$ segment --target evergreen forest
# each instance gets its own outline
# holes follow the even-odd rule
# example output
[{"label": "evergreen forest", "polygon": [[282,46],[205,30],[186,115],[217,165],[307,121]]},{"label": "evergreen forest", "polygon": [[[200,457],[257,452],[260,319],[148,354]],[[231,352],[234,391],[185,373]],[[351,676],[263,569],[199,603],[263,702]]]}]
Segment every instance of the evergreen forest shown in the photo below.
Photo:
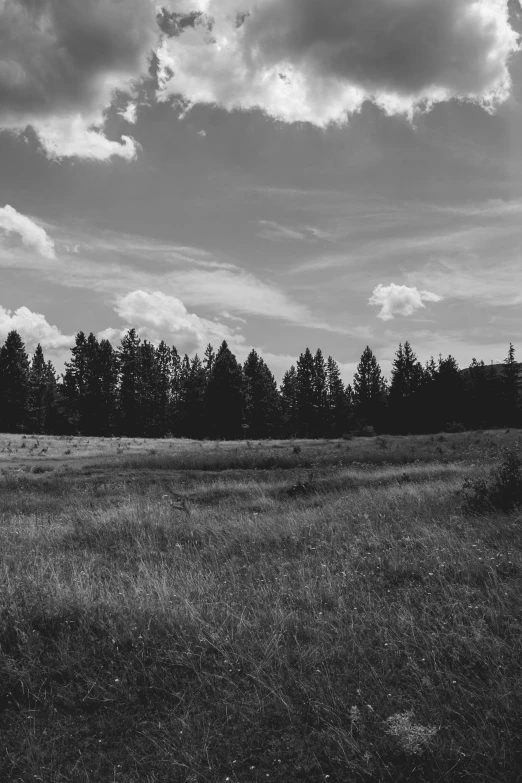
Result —
[{"label": "evergreen forest", "polygon": [[512,343],[502,365],[489,365],[474,359],[469,367],[461,369],[453,356],[433,358],[421,365],[409,342],[398,345],[389,382],[384,376],[372,350],[366,346],[351,384],[345,387],[337,361],[307,348],[285,373],[280,388],[263,358],[253,349],[242,366],[224,341],[216,352],[210,344],[202,357],[183,355],[163,341],[155,346],[130,328],[116,349],[108,340],[78,332],[64,373],[60,378],[38,344],[31,359],[18,332],[11,330],[0,350],[0,432],[60,435],[151,437],[182,437],[198,439],[337,438],[352,433],[358,435],[424,433],[498,427],[519,427],[522,423],[520,370]]}]

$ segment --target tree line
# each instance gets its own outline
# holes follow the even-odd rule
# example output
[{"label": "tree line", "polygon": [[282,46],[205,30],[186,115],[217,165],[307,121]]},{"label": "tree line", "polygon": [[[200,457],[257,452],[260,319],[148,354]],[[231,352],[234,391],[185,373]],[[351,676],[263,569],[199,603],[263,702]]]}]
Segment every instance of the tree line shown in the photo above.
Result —
[{"label": "tree line", "polygon": [[79,434],[87,436],[176,437],[223,439],[290,437],[340,437],[346,433],[367,434],[388,432],[398,434],[522,425],[520,370],[512,343],[502,365],[489,365],[474,359],[468,368],[461,370],[452,355],[420,364],[408,341],[400,345],[393,361],[390,382],[385,379],[373,351],[367,346],[361,357],[352,384],[344,385],[337,362],[330,356],[325,359],[320,349],[313,354],[308,347],[285,373],[280,388],[262,357],[253,349],[241,365],[224,341],[217,351],[208,344],[203,357],[183,355],[163,341],[156,345],[140,337],[135,329],[129,329],[116,349],[107,339],[98,340],[94,334],[78,333],[63,375],[59,377],[39,344],[30,360],[18,331],[11,331],[0,349],[0,431],[8,433],[54,434]]}]

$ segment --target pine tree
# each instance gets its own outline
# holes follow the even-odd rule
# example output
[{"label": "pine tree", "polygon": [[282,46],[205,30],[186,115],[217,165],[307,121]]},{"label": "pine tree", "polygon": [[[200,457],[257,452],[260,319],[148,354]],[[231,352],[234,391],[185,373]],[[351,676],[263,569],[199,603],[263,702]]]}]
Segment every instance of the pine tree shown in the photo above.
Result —
[{"label": "pine tree", "polygon": [[207,375],[207,381],[209,380],[212,373],[212,371],[216,357],[216,354],[212,345],[209,343],[206,348],[203,361],[203,366]]},{"label": "pine tree", "polygon": [[28,385],[29,428],[31,432],[38,434],[59,434],[66,430],[55,370],[50,362],[45,362],[42,346],[38,344],[32,358],[29,374]]},{"label": "pine tree", "polygon": [[101,384],[99,362],[99,343],[95,335],[91,332],[88,336],[85,344],[83,369],[84,373],[83,392],[78,402],[79,422],[79,430],[83,435],[94,436],[101,434],[100,429],[99,417],[101,404]]},{"label": "pine tree", "polygon": [[478,361],[474,357],[467,370],[466,377],[464,381],[466,401],[466,422],[472,428],[484,428],[491,420],[490,400],[492,389],[488,369],[483,360]]},{"label": "pine tree", "polygon": [[169,394],[170,398],[168,422],[168,431],[178,437],[181,433],[180,425],[181,419],[180,415],[181,393],[181,374],[182,360],[175,346],[171,347],[171,384]]},{"label": "pine tree", "polygon": [[327,369],[326,364],[321,350],[317,349],[314,359],[313,400],[313,408],[312,433],[313,437],[326,437],[328,428],[328,392]]},{"label": "pine tree", "polygon": [[315,431],[316,418],[315,369],[314,359],[309,348],[306,348],[297,361],[296,370],[296,412],[297,436],[305,438],[312,437]]},{"label": "pine tree", "polygon": [[186,353],[180,363],[178,378],[177,399],[176,411],[177,415],[176,428],[176,434],[181,437],[190,437],[190,422],[191,418],[190,414],[189,395],[189,384],[191,365],[189,356]]},{"label": "pine tree", "polygon": [[156,388],[156,424],[159,437],[165,437],[171,430],[172,391],[173,385],[173,353],[167,344],[161,340],[156,350],[156,367],[157,371]]},{"label": "pine tree", "polygon": [[434,387],[435,396],[434,405],[436,430],[444,430],[456,424],[460,425],[465,417],[464,382],[460,373],[458,363],[451,354],[445,358],[439,357]]},{"label": "pine tree", "polygon": [[510,343],[507,357],[503,363],[503,396],[504,420],[506,426],[519,426],[520,422],[520,390],[521,386],[520,375],[520,366],[515,357],[515,349],[512,343]]},{"label": "pine tree", "polygon": [[80,330],[75,337],[75,344],[71,351],[71,361],[65,364],[65,373],[63,377],[62,389],[65,403],[67,417],[71,427],[74,432],[80,432],[83,422],[83,408],[85,396],[87,358],[87,339],[84,332]]},{"label": "pine tree", "polygon": [[109,436],[115,432],[117,421],[118,369],[118,360],[116,352],[108,340],[102,339],[99,344],[97,355],[97,375],[99,386],[99,391],[97,415],[97,431],[99,435]]},{"label": "pine tree", "polygon": [[246,432],[249,438],[258,439],[273,437],[277,431],[280,415],[280,402],[276,382],[274,377],[262,358],[253,349],[245,361],[243,369],[244,382],[243,391],[244,398],[243,407]]},{"label": "pine tree", "polygon": [[424,372],[422,367],[411,347],[407,340],[403,347],[400,343],[392,366],[391,381],[389,392],[389,426],[393,432],[404,432],[415,431],[419,426],[419,403],[418,394],[424,383]]},{"label": "pine tree", "polygon": [[139,348],[141,341],[135,329],[131,328],[124,336],[118,349],[118,360],[120,381],[119,385],[118,406],[118,429],[120,433],[130,437],[139,437],[141,427],[140,396],[140,387],[141,377]]},{"label": "pine tree", "polygon": [[285,372],[280,389],[281,411],[281,423],[282,433],[287,437],[293,437],[297,436],[298,424],[297,391],[297,375],[295,366],[293,364],[289,370]]},{"label": "pine tree", "polygon": [[386,383],[382,375],[381,369],[371,349],[367,346],[363,352],[353,380],[353,393],[355,413],[359,426],[371,426],[377,429],[381,428],[383,422],[386,400]]},{"label": "pine tree", "polygon": [[43,434],[47,432],[48,397],[47,396],[47,367],[44,356],[42,347],[39,342],[32,357],[29,375],[29,396],[30,430],[36,434]]},{"label": "pine tree", "polygon": [[348,429],[348,411],[349,407],[348,398],[341,376],[339,366],[333,358],[329,356],[326,363],[327,391],[327,409],[328,413],[327,428],[328,436],[336,438],[341,437]]},{"label": "pine tree", "polygon": [[418,431],[423,432],[430,432],[437,431],[440,427],[438,412],[438,375],[439,367],[432,355],[426,362],[423,368],[423,379],[421,387],[416,395],[417,427]]},{"label": "pine tree", "polygon": [[243,436],[242,423],[242,392],[243,376],[241,367],[224,340],[216,355],[207,389],[207,409],[209,417],[208,421],[211,433],[214,438],[227,439],[239,439]]},{"label": "pine tree", "polygon": [[193,438],[202,438],[207,435],[205,414],[206,408],[206,396],[207,382],[205,369],[197,354],[190,360],[186,354],[181,362],[180,375],[179,426],[180,431],[183,436]]},{"label": "pine tree", "polygon": [[17,331],[11,331],[7,336],[6,340],[0,351],[0,431],[11,433],[24,432],[28,430],[30,425],[29,396],[29,362],[23,341]]},{"label": "pine tree", "polygon": [[139,372],[137,390],[138,409],[136,419],[137,435],[145,437],[157,437],[159,433],[158,385],[157,387],[158,376],[155,346],[150,342],[144,339],[138,347],[138,362]]}]

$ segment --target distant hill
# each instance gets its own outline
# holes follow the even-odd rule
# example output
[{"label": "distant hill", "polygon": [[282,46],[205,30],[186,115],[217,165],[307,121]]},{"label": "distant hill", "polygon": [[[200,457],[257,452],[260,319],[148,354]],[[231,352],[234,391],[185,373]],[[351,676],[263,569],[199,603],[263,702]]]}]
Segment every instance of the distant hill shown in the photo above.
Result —
[{"label": "distant hill", "polygon": [[[485,373],[492,373],[496,377],[501,376],[504,370],[505,366],[502,362],[499,364],[492,364],[486,365],[482,368]],[[470,367],[460,369],[460,374],[465,378],[469,376],[470,372]],[[522,363],[518,363],[518,374],[522,382]],[[481,368],[474,368],[478,370]]]}]

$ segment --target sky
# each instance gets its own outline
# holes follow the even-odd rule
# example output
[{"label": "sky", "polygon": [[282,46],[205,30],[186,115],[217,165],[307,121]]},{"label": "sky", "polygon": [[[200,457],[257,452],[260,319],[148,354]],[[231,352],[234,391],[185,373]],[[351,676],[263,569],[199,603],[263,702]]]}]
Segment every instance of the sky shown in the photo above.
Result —
[{"label": "sky", "polygon": [[522,351],[520,310],[522,306],[522,7],[519,0],[118,0],[0,0],[0,341],[16,328],[31,354],[38,342],[60,372],[78,330],[109,338],[115,346],[128,328],[135,326],[144,339],[165,341],[190,355],[226,340],[241,361],[254,346],[279,379],[307,346],[336,358],[348,383],[367,344],[388,375],[398,344],[408,339],[421,361],[451,353],[464,368],[474,358],[502,362],[512,341]]}]

